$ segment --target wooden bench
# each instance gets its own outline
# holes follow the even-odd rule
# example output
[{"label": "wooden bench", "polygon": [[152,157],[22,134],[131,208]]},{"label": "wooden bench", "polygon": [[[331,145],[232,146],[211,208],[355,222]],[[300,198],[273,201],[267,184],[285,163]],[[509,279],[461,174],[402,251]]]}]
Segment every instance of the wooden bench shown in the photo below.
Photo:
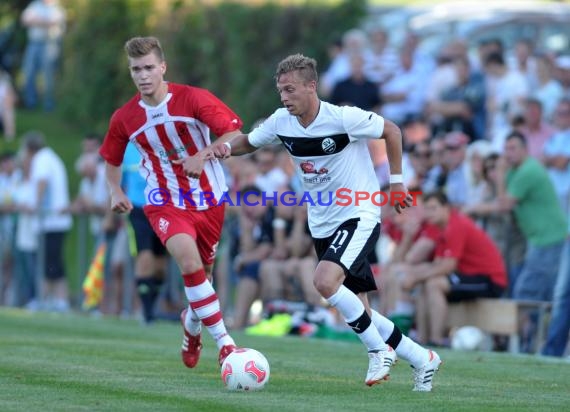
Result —
[{"label": "wooden bench", "polygon": [[475,326],[487,333],[499,335],[507,335],[509,338],[509,351],[517,354],[520,350],[520,320],[521,314],[530,309],[538,310],[538,318],[536,342],[536,350],[539,351],[543,343],[546,329],[547,317],[551,308],[551,303],[542,301],[525,301],[509,299],[491,299],[484,298],[470,301],[454,303],[449,306],[448,315],[448,326],[452,328],[470,325]]}]

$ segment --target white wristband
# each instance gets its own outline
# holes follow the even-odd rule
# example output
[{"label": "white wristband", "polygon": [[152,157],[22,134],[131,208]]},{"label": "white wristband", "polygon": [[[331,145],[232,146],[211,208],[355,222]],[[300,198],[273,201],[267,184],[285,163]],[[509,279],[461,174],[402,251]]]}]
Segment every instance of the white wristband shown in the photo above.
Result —
[{"label": "white wristband", "polygon": [[272,223],[272,227],[275,229],[285,229],[287,224],[285,220],[281,218],[275,218]]},{"label": "white wristband", "polygon": [[225,145],[229,149],[230,153],[232,148],[230,143],[228,142],[224,142],[223,144]]},{"label": "white wristband", "polygon": [[401,174],[391,174],[389,178],[389,183],[392,184],[403,183],[403,175]]}]

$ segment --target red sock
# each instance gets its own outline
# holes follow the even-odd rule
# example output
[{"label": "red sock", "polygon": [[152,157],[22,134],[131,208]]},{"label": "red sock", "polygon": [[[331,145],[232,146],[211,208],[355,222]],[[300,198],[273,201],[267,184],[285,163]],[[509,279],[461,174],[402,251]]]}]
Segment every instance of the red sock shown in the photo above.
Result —
[{"label": "red sock", "polygon": [[211,284],[206,278],[204,269],[203,268],[191,273],[182,275],[184,282],[186,295],[189,301],[189,305],[200,319],[209,332],[220,347],[228,343],[227,342],[233,343],[227,332],[222,316],[220,305],[217,295]]}]

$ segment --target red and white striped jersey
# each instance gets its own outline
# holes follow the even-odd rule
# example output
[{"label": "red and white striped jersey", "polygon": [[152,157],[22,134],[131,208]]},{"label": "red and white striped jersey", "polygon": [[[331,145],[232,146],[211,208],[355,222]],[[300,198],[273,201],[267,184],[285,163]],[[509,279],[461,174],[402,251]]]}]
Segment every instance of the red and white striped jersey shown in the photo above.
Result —
[{"label": "red and white striped jersey", "polygon": [[[242,120],[221,101],[207,90],[190,86],[168,83],[168,94],[158,106],[150,106],[144,103],[139,93],[113,114],[108,131],[100,150],[101,155],[110,165],[121,166],[127,143],[132,142],[143,156],[139,171],[146,180],[145,197],[147,204],[171,204],[178,208],[204,210],[216,202],[227,188],[222,168],[218,160],[206,160],[204,170],[199,179],[191,178],[184,175],[182,165],[173,164],[172,160],[193,155],[211,143],[210,129],[217,137],[242,128]],[[208,201],[210,193],[214,193],[212,201]]]}]

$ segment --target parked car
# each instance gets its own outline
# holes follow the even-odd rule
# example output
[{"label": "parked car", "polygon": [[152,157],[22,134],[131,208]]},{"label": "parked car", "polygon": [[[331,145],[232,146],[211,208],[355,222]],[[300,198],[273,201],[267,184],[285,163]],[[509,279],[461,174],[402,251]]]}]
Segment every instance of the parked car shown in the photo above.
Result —
[{"label": "parked car", "polygon": [[460,2],[435,4],[430,6],[419,6],[405,7],[388,10],[372,8],[366,26],[381,26],[388,30],[394,45],[400,45],[407,30],[419,34],[422,40],[419,47],[426,53],[433,55],[451,38],[465,39],[471,48],[475,48],[480,41],[489,38],[500,38],[507,49],[512,49],[517,40],[523,38],[533,40],[537,49],[555,54],[568,54],[570,50],[570,4],[538,1],[495,1],[486,3],[478,2],[462,1]]}]

